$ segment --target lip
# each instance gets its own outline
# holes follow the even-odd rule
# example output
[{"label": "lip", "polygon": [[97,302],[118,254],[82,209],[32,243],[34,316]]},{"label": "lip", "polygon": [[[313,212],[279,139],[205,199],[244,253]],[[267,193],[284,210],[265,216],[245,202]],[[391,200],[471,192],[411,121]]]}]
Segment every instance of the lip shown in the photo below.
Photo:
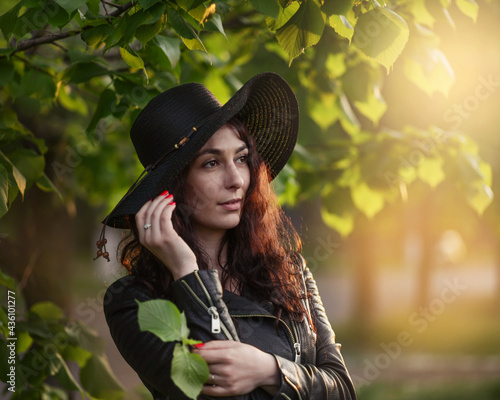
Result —
[{"label": "lip", "polygon": [[238,199],[232,199],[222,203],[217,204],[228,211],[237,211],[241,208],[242,200],[241,198],[236,198]]}]

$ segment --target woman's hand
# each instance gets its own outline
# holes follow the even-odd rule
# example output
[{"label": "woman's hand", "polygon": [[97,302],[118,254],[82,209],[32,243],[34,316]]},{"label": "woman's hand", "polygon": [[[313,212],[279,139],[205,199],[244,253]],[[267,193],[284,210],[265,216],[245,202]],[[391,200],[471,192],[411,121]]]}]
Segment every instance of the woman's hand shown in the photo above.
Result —
[{"label": "woman's hand", "polygon": [[192,350],[204,358],[208,365],[210,374],[208,380],[202,390],[202,394],[219,397],[242,395],[250,392],[258,387],[262,387],[271,394],[275,394],[279,390],[280,382],[280,375],[276,359],[270,354],[264,352],[253,346],[235,341],[215,340],[205,343],[202,347],[198,347]]},{"label": "woman's hand", "polygon": [[176,280],[198,269],[195,255],[192,250],[182,238],[178,234],[175,230],[172,223],[172,214],[176,205],[172,196],[168,192],[164,192],[155,199],[144,204],[135,217],[139,235],[139,242],[158,258],[170,271]]}]

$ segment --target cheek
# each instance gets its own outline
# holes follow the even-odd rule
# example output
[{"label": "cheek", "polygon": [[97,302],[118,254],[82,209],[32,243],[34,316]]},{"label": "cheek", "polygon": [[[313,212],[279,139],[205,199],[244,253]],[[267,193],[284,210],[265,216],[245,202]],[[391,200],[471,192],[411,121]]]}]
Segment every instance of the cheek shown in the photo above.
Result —
[{"label": "cheek", "polygon": [[210,201],[215,198],[219,190],[218,186],[215,181],[211,180],[201,180],[196,182],[190,187],[189,194],[191,205],[195,208],[202,208]]}]

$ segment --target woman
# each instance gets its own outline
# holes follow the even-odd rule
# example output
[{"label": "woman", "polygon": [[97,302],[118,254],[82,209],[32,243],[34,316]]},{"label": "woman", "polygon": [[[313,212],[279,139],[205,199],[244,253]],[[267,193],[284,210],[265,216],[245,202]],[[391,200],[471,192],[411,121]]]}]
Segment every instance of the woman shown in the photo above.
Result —
[{"label": "woman", "polygon": [[[279,207],[269,183],[284,166],[293,150],[298,133],[298,104],[287,82],[274,73],[263,73],[249,80],[223,107],[202,84],[187,84],[171,89],[154,98],[138,116],[131,129],[131,138],[147,175],[137,181],[105,220],[104,225],[131,229],[131,235],[122,249],[122,262],[131,273],[109,286],[104,302],[105,315],[112,337],[124,358],[138,374],[155,399],[186,399],[169,377],[174,343],[164,343],[149,332],[140,332],[137,320],[137,303],[155,298],[168,298],[185,313],[192,337],[204,342],[192,349],[207,361],[210,376],[199,398],[228,397],[236,399],[355,399],[355,393],[312,276],[299,253],[301,240]],[[99,242],[99,255],[108,256],[103,233]]]}]

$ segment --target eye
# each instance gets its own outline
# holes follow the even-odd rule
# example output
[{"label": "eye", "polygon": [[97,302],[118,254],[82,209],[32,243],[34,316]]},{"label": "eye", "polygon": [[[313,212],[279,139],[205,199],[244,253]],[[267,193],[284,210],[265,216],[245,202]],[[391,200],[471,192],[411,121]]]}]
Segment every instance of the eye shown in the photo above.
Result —
[{"label": "eye", "polygon": [[236,160],[240,163],[247,163],[248,161],[248,154],[246,154],[241,156]]},{"label": "eye", "polygon": [[203,165],[203,167],[208,168],[212,168],[216,166],[217,165],[217,161],[215,160],[210,160],[206,162]]}]

